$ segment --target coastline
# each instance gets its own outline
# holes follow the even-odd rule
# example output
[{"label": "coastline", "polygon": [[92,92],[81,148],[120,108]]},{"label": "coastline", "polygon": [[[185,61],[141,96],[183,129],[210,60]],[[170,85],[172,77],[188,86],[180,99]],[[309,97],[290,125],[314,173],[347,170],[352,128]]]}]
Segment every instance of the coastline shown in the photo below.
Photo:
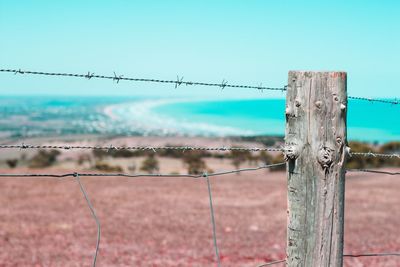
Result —
[{"label": "coastline", "polygon": [[[52,97],[38,97],[31,103],[27,97],[16,101],[3,101],[2,112],[3,116],[0,120],[1,135],[0,139],[4,140],[8,137],[61,136],[95,134],[110,136],[130,135],[155,136],[168,136],[175,135],[186,136],[225,137],[230,136],[283,135],[285,126],[284,109],[285,103],[284,99],[236,99],[213,99],[203,98],[199,99],[177,98],[170,99],[160,98],[99,98],[89,97],[80,99],[72,98],[66,98],[60,101]],[[394,124],[393,110],[398,107],[350,101],[349,105],[348,132],[349,140],[358,140],[381,144],[385,142],[400,140],[400,128]]]}]

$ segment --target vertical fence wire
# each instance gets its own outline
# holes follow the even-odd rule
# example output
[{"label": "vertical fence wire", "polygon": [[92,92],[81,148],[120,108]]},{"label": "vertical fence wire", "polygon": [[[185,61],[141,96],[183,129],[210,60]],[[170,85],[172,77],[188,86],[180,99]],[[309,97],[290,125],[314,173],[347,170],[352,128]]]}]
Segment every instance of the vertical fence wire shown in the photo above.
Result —
[{"label": "vertical fence wire", "polygon": [[101,229],[100,222],[97,216],[92,204],[91,203],[87,193],[83,185],[80,180],[79,175],[78,173],[74,173],[74,176],[79,185],[81,191],[84,197],[94,219],[96,223],[97,227],[97,237],[95,253],[93,258],[92,267],[96,267],[97,258],[99,250],[101,233]]},{"label": "vertical fence wire", "polygon": [[205,179],[207,183],[209,200],[210,212],[212,228],[213,238],[214,247],[217,260],[217,266],[220,267],[221,267],[220,257],[219,255],[219,251],[217,243],[216,230],[216,226],[214,212],[213,206],[212,195],[211,185],[208,174],[204,172],[203,176]]}]

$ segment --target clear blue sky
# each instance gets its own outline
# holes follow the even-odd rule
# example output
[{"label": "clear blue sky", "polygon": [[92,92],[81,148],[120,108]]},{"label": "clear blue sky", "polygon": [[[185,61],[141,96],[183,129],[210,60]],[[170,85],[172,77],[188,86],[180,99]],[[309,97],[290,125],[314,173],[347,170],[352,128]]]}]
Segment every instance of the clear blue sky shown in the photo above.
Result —
[{"label": "clear blue sky", "polygon": [[[124,1],[120,0],[100,1],[55,1],[35,0],[27,1],[1,0],[0,5],[0,68],[18,68],[32,70],[85,73],[89,71],[99,74],[112,75],[113,71],[126,76],[175,79],[176,75],[183,76],[188,80],[220,82],[224,79],[231,83],[272,86],[286,85],[287,71],[296,69],[313,70],[344,70],[348,72],[348,94],[372,97],[399,97],[398,80],[400,76],[400,1],[269,1],[265,0],[253,1],[165,1]],[[170,85],[146,84],[123,82],[100,81],[69,78],[62,79],[30,76],[18,77],[11,74],[0,73],[0,95],[138,95],[147,94],[169,96],[202,94],[206,95],[260,97],[281,97],[282,93],[270,94],[238,89],[225,89],[222,93],[218,88],[184,87],[176,90]]]}]

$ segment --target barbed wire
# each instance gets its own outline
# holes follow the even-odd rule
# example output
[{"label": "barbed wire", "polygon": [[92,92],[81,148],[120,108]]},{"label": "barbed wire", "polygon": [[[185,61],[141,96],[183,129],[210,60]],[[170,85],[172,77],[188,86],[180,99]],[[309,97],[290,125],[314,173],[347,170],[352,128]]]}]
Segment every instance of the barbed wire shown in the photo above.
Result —
[{"label": "barbed wire", "polygon": [[348,169],[345,171],[352,172],[362,172],[373,173],[389,175],[400,175],[400,172],[394,172],[384,171],[368,169]]},{"label": "barbed wire", "polygon": [[95,146],[85,145],[81,146],[77,145],[30,145],[28,144],[14,145],[0,144],[0,149],[59,149],[66,150],[79,149],[102,150],[112,151],[113,150],[134,150],[151,151],[155,152],[158,150],[179,150],[184,152],[187,151],[247,151],[251,151],[255,152],[260,151],[280,152],[284,151],[283,148],[267,147],[268,148],[258,147],[224,147],[226,146],[218,147],[207,147],[185,146],[115,146],[111,145],[105,146]]},{"label": "barbed wire", "polygon": [[376,102],[388,104],[396,105],[400,104],[400,102],[399,100],[395,98],[394,100],[379,99],[373,98],[360,97],[352,96],[348,96],[349,99],[359,100],[371,102]]},{"label": "barbed wire", "polygon": [[75,177],[79,185],[81,191],[84,197],[94,219],[96,223],[97,227],[97,236],[95,253],[93,259],[92,267],[95,267],[99,250],[101,234],[101,227],[100,222],[97,216],[92,204],[91,203],[87,193],[83,185],[80,180],[79,176],[76,172],[74,176]]},{"label": "barbed wire", "polygon": [[[263,151],[268,152],[286,152],[288,148],[282,146],[280,147],[231,147],[227,146],[215,147],[208,147],[186,146],[132,146],[94,145],[33,145],[27,144],[21,143],[23,144],[0,144],[0,149],[52,149],[71,150],[76,149],[103,150],[109,151],[125,150],[129,150],[152,151],[156,154],[158,150],[175,150],[184,152],[187,151],[217,151],[221,152],[226,151],[242,151],[259,152]],[[351,147],[348,151],[350,157],[355,156],[369,157],[386,158],[400,158],[400,154],[396,153],[385,153],[363,152],[351,152]]]},{"label": "barbed wire", "polygon": [[26,74],[39,75],[52,76],[75,77],[90,79],[94,78],[103,79],[108,79],[118,83],[123,80],[130,81],[139,82],[162,83],[173,84],[175,88],[176,88],[182,85],[190,86],[194,85],[201,86],[205,86],[218,87],[222,89],[229,88],[233,88],[256,89],[261,91],[265,90],[280,91],[285,91],[287,90],[286,86],[282,87],[268,87],[262,86],[242,85],[228,84],[228,82],[224,80],[220,83],[195,82],[191,81],[184,81],[182,77],[177,76],[177,80],[168,80],[148,78],[134,78],[124,77],[124,75],[118,75],[114,72],[114,76],[100,75],[96,75],[93,73],[89,72],[85,74],[63,73],[49,72],[33,71],[17,69],[0,69],[0,72],[7,72],[17,74]]},{"label": "barbed wire", "polygon": [[[87,72],[86,74],[66,73],[49,72],[35,71],[24,70],[18,69],[0,69],[0,72],[5,72],[17,74],[26,74],[39,75],[52,76],[73,77],[84,78],[89,80],[93,78],[104,79],[108,79],[118,83],[122,80],[138,82],[162,83],[173,84],[175,89],[182,85],[190,86],[192,85],[205,86],[218,87],[222,89],[227,88],[235,88],[256,89],[262,91],[266,90],[279,91],[287,91],[287,85],[280,87],[266,87],[261,84],[257,86],[249,85],[241,85],[229,84],[224,78],[221,83],[196,82],[188,81],[183,80],[184,77],[177,76],[176,80],[169,80],[149,78],[136,78],[124,77],[124,75],[117,75],[114,71],[112,76],[102,75],[97,75],[92,72]],[[392,100],[384,99],[372,98],[353,96],[348,96],[349,99],[359,100],[371,102],[376,102],[388,104],[396,105],[400,104],[400,100],[396,98]]]},{"label": "barbed wire", "polygon": [[[116,150],[134,150],[151,151],[155,152],[158,150],[179,150],[184,152],[193,150],[194,151],[251,151],[256,152],[260,151],[281,152],[285,151],[285,147],[230,147],[226,146],[216,147],[207,147],[185,146],[113,146],[112,144],[100,146],[101,145],[32,145],[23,143],[21,144],[16,144],[12,145],[8,144],[0,144],[0,149],[58,149],[67,150],[80,149],[101,150],[105,150],[109,151]],[[351,152],[351,148],[348,155],[353,156],[375,157],[394,158],[400,158],[400,154],[394,153],[390,154],[369,152]]]}]

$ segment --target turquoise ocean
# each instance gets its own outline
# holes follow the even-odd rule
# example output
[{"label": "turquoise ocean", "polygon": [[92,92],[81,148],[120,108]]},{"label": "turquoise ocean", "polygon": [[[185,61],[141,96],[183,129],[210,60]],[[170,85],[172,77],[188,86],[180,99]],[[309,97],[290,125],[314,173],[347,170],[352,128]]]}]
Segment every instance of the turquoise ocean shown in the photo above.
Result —
[{"label": "turquoise ocean", "polygon": [[[149,98],[105,97],[39,97],[0,97],[0,137],[21,137],[55,135],[82,134],[133,135],[174,135],[199,136],[284,135],[285,121],[284,113],[285,107],[285,99],[251,99],[233,100]],[[348,136],[349,140],[376,142],[400,141],[400,121],[397,117],[400,113],[400,105],[394,105],[364,101],[350,100],[348,106]]]}]

